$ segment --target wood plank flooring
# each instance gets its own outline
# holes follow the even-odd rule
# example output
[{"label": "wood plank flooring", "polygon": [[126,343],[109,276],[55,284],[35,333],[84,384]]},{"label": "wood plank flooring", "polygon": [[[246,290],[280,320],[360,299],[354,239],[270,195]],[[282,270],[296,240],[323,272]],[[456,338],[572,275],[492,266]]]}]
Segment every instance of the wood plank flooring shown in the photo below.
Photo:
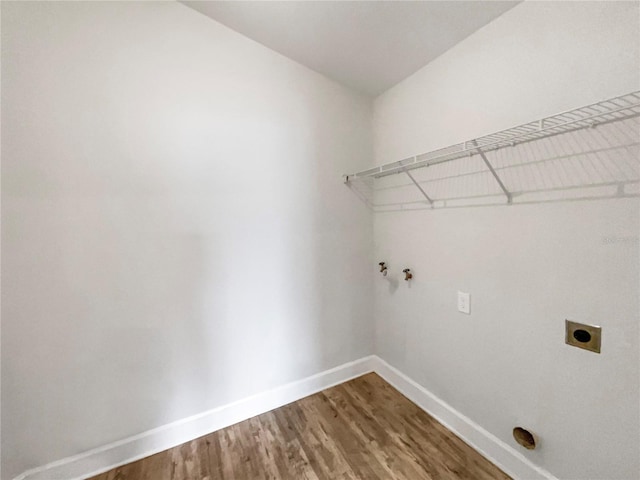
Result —
[{"label": "wood plank flooring", "polygon": [[509,477],[379,377],[372,373],[171,449],[96,476],[88,480],[184,480],[305,479],[314,480],[379,479],[434,480],[438,479],[501,480]]}]

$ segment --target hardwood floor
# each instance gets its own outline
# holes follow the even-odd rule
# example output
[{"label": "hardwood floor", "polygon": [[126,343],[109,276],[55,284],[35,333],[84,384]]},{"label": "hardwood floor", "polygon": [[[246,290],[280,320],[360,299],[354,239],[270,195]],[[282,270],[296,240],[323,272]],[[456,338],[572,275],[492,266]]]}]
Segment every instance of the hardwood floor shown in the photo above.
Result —
[{"label": "hardwood floor", "polygon": [[496,467],[379,377],[372,373],[171,449],[96,476],[88,480],[181,480],[308,479],[328,480],[341,479],[410,479],[453,479],[494,480],[510,478]]}]

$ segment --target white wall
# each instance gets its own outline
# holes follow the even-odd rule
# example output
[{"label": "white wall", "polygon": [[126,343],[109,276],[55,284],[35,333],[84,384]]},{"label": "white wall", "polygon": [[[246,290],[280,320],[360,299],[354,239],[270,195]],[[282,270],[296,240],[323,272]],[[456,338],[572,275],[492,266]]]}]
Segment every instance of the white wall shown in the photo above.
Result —
[{"label": "white wall", "polygon": [[366,167],[371,160],[371,101],[229,30],[181,4],[162,2],[2,2],[2,257],[2,478],[9,478],[26,469],[117,440],[367,355],[372,352],[371,303],[372,220],[368,211],[339,180],[342,173]]},{"label": "white wall", "polygon": [[[510,430],[520,424],[540,435],[540,449],[522,453],[561,479],[636,479],[639,473],[638,440],[640,436],[639,395],[639,205],[637,198],[505,207],[490,207],[378,214],[375,218],[376,261],[385,259],[396,272],[410,266],[416,275],[410,287],[376,278],[376,353],[467,416],[515,448]],[[640,88],[639,3],[525,2],[494,21],[374,101],[374,136],[376,163],[397,160]],[[603,326],[602,355],[598,355],[564,345],[565,318]],[[456,312],[456,290],[471,292],[471,316]]]}]

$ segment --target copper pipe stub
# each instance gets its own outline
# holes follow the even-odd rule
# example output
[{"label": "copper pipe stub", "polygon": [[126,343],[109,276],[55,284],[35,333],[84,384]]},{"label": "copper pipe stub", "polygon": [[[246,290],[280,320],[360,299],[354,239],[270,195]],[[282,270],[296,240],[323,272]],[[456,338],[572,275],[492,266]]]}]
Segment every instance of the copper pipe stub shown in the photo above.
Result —
[{"label": "copper pipe stub", "polygon": [[409,281],[413,277],[412,273],[411,273],[409,268],[407,268],[403,270],[403,273],[405,273],[405,281]]}]

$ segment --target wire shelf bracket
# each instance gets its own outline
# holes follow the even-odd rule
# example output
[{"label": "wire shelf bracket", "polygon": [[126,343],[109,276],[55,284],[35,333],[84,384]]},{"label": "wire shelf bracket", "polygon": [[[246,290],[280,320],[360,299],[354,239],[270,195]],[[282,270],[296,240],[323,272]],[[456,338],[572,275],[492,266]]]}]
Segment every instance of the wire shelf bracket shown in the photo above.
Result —
[{"label": "wire shelf bracket", "polygon": [[[505,186],[493,167],[482,150],[483,149],[477,148],[478,153],[489,170],[497,182],[503,192],[507,198],[508,204],[512,204],[512,196]],[[472,143],[477,147],[477,141],[473,139]]]},{"label": "wire shelf bracket", "polygon": [[433,208],[434,203],[433,201],[421,186],[419,183],[407,169],[405,167],[404,171],[408,177],[409,177],[412,182],[426,199]]}]

